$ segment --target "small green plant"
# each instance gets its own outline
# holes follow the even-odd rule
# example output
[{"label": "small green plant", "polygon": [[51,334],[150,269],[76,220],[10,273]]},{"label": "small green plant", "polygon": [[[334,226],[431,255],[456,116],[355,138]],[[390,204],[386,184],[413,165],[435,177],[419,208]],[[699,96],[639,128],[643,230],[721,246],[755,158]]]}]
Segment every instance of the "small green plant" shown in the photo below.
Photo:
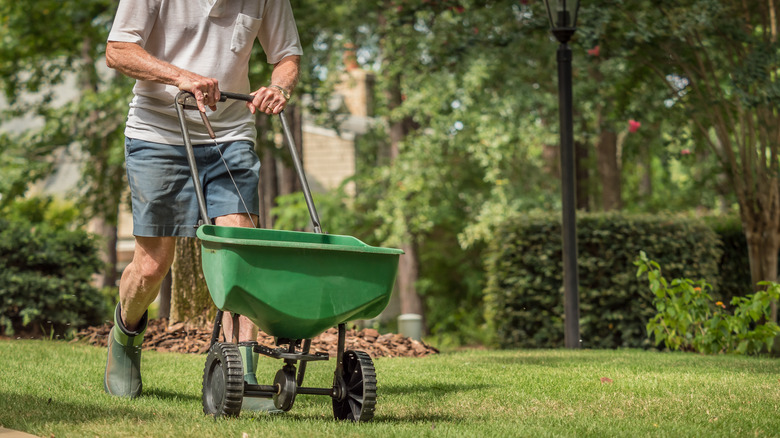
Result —
[{"label": "small green plant", "polygon": [[655,338],[656,346],[662,343],[671,350],[693,351],[709,354],[723,353],[754,354],[760,353],[765,346],[770,351],[775,338],[780,332],[780,327],[770,320],[772,301],[780,298],[780,285],[773,282],[761,282],[766,289],[744,297],[734,297],[730,303],[733,308],[733,313],[729,313],[725,304],[720,301],[714,302],[710,294],[712,288],[705,280],[693,281],[687,278],[673,279],[670,283],[662,276],[659,264],[649,259],[642,250],[639,259],[634,264],[638,266],[637,277],[647,274],[657,314],[646,324],[648,334]]}]

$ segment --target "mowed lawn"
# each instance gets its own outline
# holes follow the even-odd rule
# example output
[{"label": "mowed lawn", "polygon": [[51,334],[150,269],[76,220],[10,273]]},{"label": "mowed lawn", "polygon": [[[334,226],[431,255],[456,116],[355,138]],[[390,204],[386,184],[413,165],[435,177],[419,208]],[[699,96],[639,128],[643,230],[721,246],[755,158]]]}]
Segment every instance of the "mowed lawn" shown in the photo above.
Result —
[{"label": "mowed lawn", "polygon": [[[780,436],[780,363],[779,359],[650,352],[634,350],[604,351],[530,350],[500,351],[476,350],[443,354],[420,358],[375,358],[378,380],[378,399],[375,417],[371,423],[355,424],[333,420],[330,397],[300,395],[290,412],[274,415],[243,412],[238,419],[216,419],[203,415],[201,405],[201,381],[205,355],[145,352],[143,360],[144,396],[132,401],[110,397],[102,391],[105,349],[58,341],[0,341],[0,426],[47,437],[287,437],[320,436],[326,437],[511,436],[668,436],[672,437],[735,436]],[[304,386],[331,386],[335,361],[311,363]],[[270,384],[281,361],[262,359],[258,378],[262,384]]]}]

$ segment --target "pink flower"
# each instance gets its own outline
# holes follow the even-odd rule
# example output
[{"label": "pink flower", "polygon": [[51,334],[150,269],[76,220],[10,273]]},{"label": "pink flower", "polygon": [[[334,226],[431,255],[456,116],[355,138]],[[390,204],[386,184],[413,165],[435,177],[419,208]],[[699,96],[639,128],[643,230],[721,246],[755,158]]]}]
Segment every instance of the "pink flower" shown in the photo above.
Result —
[{"label": "pink flower", "polygon": [[592,56],[598,57],[600,53],[600,47],[601,46],[597,45],[591,49],[587,50],[587,53]]},{"label": "pink flower", "polygon": [[690,155],[691,153],[691,151],[690,150],[686,148],[686,149],[681,150],[681,155]]},{"label": "pink flower", "polygon": [[633,133],[637,131],[641,126],[641,123],[632,119],[630,120],[629,121],[629,129],[628,127],[629,132]]}]

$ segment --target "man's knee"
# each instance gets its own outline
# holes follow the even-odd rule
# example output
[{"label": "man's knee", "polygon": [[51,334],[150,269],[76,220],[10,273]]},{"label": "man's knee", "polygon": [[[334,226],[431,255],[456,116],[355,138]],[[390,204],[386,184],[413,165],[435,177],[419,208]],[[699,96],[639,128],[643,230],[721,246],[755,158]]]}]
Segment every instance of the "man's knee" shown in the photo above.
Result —
[{"label": "man's knee", "polygon": [[137,274],[144,278],[147,282],[156,283],[160,281],[164,278],[173,262],[175,251],[175,238],[169,237],[161,237],[159,238],[136,238],[136,249],[133,260],[134,267]]},{"label": "man's knee", "polygon": [[215,224],[219,226],[242,227],[247,227],[254,228],[258,226],[258,216],[253,214],[249,215],[245,213],[239,214],[231,214],[215,218]]},{"label": "man's knee", "polygon": [[163,261],[145,257],[138,261],[133,261],[137,273],[144,278],[145,282],[152,283],[160,282],[165,276],[172,265],[164,260]]}]

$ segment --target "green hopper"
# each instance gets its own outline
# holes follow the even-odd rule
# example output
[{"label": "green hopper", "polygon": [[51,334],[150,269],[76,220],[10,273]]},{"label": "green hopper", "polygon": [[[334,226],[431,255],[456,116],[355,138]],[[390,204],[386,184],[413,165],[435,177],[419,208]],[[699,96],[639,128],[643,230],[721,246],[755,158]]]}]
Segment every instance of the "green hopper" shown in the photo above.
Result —
[{"label": "green hopper", "polygon": [[212,299],[218,308],[246,316],[268,335],[290,339],[309,339],[342,322],[376,317],[387,306],[396,275],[400,250],[370,246],[353,237],[336,235],[261,229],[222,227],[207,225],[199,227],[197,234],[202,243],[202,266]]}]

